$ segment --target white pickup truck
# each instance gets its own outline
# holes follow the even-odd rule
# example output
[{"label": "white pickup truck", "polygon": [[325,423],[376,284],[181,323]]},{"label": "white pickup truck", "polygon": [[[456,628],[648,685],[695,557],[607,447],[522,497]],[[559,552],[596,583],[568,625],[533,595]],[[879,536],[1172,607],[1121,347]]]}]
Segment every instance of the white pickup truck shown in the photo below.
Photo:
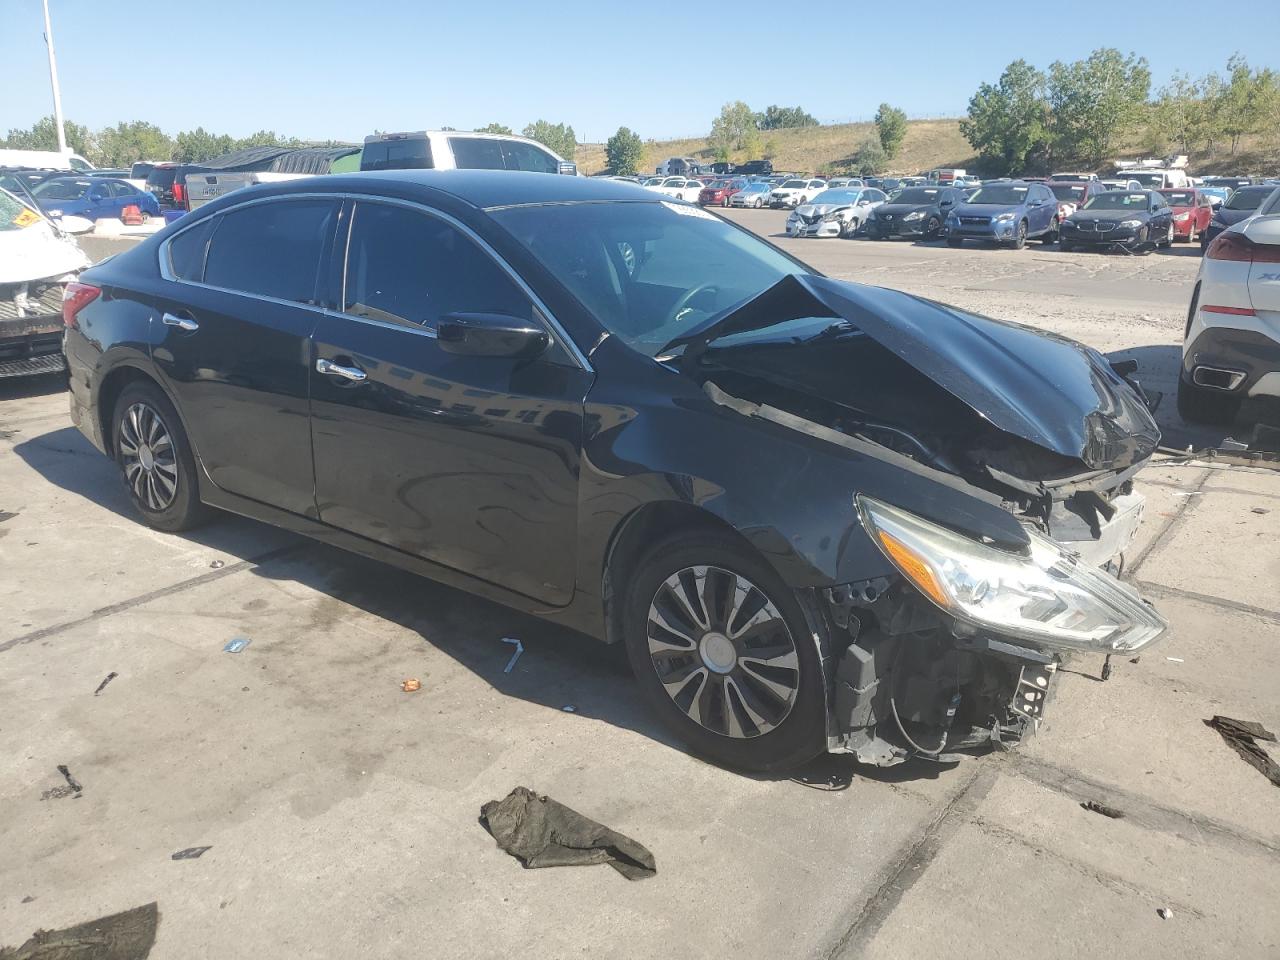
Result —
[{"label": "white pickup truck", "polygon": [[189,206],[193,210],[229,192],[260,183],[272,183],[317,175],[316,174],[263,172],[188,173],[185,180]]}]

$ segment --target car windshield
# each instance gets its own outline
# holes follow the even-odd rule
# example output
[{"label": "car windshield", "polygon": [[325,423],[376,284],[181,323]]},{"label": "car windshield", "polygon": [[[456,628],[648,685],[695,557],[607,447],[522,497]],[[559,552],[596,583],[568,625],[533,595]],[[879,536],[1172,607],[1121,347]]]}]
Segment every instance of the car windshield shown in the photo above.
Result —
[{"label": "car windshield", "polygon": [[1196,199],[1195,191],[1164,191],[1163,195],[1168,203],[1173,206],[1191,206],[1195,205]]},{"label": "car windshield", "polygon": [[652,186],[661,185],[664,179],[656,177],[646,179],[643,184],[645,186]]},{"label": "car windshield", "polygon": [[792,180],[787,180],[781,184],[781,188],[804,188],[807,186],[807,182],[803,180],[796,179]]},{"label": "car windshield", "polygon": [[41,219],[15,196],[0,188],[0,231],[19,230]]},{"label": "car windshield", "polygon": [[967,202],[973,204],[1000,205],[1017,205],[1023,203],[1028,191],[1028,187],[1003,184],[986,186],[978,190]]},{"label": "car windshield", "polygon": [[1082,184],[1062,183],[1052,183],[1047,185],[1059,201],[1070,202],[1078,201],[1084,194],[1085,188]]},{"label": "car windshield", "polygon": [[73,200],[81,198],[93,184],[89,179],[80,180],[76,179],[54,179],[44,181],[33,188],[32,192],[34,196],[42,200]]},{"label": "car windshield", "polygon": [[936,203],[942,191],[938,188],[905,188],[894,193],[889,197],[891,203],[924,205]]},{"label": "car windshield", "polygon": [[1275,187],[1249,187],[1236,189],[1225,204],[1226,209],[1235,210],[1251,211],[1257,209],[1266,198],[1274,191]]},{"label": "car windshield", "polygon": [[590,311],[606,330],[640,352],[652,357],[668,342],[714,316],[766,290],[785,275],[806,272],[804,267],[749,233],[699,209],[663,201],[649,203],[623,202],[517,206],[491,213],[492,219],[507,231]]},{"label": "car windshield", "polygon": [[810,201],[810,203],[856,203],[862,194],[862,190],[851,190],[840,189],[836,190],[824,190]]},{"label": "car windshield", "polygon": [[766,183],[753,183],[744,188],[744,192],[768,192],[770,188],[770,185]]},{"label": "car windshield", "polygon": [[1128,177],[1146,186],[1162,186],[1165,180],[1165,176],[1163,172],[1131,172]]},{"label": "car windshield", "polygon": [[1083,209],[1094,210],[1140,208],[1145,209],[1148,201],[1146,193],[1138,193],[1119,191],[1109,191],[1095,195],[1087,201]]},{"label": "car windshield", "polygon": [[726,181],[720,180],[716,180],[707,185],[711,189],[724,189],[729,185]]},{"label": "car windshield", "polygon": [[683,178],[668,178],[663,184],[664,187],[677,187],[681,188],[685,186],[685,182]]}]

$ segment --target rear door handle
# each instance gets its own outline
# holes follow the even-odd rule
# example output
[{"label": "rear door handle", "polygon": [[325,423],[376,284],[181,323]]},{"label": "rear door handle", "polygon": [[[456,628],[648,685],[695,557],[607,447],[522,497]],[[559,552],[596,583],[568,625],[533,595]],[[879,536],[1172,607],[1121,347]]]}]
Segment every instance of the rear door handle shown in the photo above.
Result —
[{"label": "rear door handle", "polygon": [[319,358],[316,362],[316,371],[322,374],[335,375],[353,382],[361,382],[367,379],[367,374],[357,367],[342,366],[324,358]]},{"label": "rear door handle", "polygon": [[176,327],[187,332],[192,332],[198,330],[199,325],[194,319],[187,317],[180,317],[167,312],[162,314],[162,320],[164,324]]}]

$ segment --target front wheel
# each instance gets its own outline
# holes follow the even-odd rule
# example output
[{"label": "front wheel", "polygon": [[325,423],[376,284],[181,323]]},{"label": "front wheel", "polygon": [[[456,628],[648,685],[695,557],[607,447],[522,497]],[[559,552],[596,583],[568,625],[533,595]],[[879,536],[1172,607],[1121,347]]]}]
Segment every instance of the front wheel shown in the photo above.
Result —
[{"label": "front wheel", "polygon": [[1171,221],[1167,229],[1166,234],[1163,240],[1157,241],[1157,247],[1167,249],[1172,247],[1174,242],[1174,228]]},{"label": "front wheel", "polygon": [[1025,221],[1020,221],[1018,225],[1013,239],[1009,244],[1014,249],[1024,249],[1027,239],[1027,225]]},{"label": "front wheel", "polygon": [[927,239],[935,239],[940,235],[941,229],[941,223],[938,217],[935,216],[930,218],[926,226],[925,235]]},{"label": "front wheel", "polygon": [[1056,217],[1052,223],[1050,231],[1043,235],[1040,239],[1042,244],[1046,246],[1054,244],[1058,241],[1060,230],[1060,222]]},{"label": "front wheel", "polygon": [[622,631],[628,657],[645,700],[669,730],[699,754],[731,767],[756,770],[781,770],[796,767],[822,752],[825,744],[825,700],[817,651],[797,596],[767,563],[724,535],[709,533],[675,535],[653,546],[628,578],[622,601]]},{"label": "front wheel", "polygon": [[842,226],[841,232],[841,236],[846,239],[851,239],[855,237],[858,231],[860,225],[858,220],[855,218]]},{"label": "front wheel", "polygon": [[150,383],[134,382],[121,391],[113,415],[113,448],[131,500],[147,525],[163,531],[176,532],[197,526],[208,517],[208,509],[199,499],[195,461],[186,433],[174,407],[159,388]]}]

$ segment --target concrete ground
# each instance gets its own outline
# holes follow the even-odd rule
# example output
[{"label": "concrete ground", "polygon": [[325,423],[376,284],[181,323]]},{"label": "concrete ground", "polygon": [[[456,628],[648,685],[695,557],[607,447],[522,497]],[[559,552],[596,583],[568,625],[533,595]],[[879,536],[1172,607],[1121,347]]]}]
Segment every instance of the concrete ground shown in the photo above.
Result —
[{"label": "concrete ground", "polygon": [[[466,956],[703,957],[1266,957],[1280,956],[1280,793],[1201,722],[1219,712],[1280,730],[1280,472],[1158,464],[1140,475],[1149,510],[1127,570],[1172,622],[1165,640],[1099,682],[1099,658],[1082,658],[1064,671],[1041,734],[1017,752],[970,759],[954,769],[916,762],[885,772],[831,760],[806,771],[807,782],[742,777],[690,759],[648,717],[613,651],[449,589],[231,516],[185,536],[158,534],[135,522],[113,467],[71,428],[57,383],[0,384],[0,758],[0,945],[155,900],[162,915],[153,958]],[[829,274],[884,283],[1077,337],[1117,356],[1137,356],[1150,386],[1171,391],[1184,312],[1198,261],[1185,250],[1143,258],[842,241],[779,241]],[[646,844],[658,859],[657,878],[633,884],[606,868],[523,871],[476,823],[481,805],[519,784],[548,794]],[[1159,418],[1174,442],[1211,443],[1223,434],[1183,427],[1168,396]],[[733,216],[768,236],[781,230],[782,214],[747,210]],[[40,798],[65,783],[61,763],[84,789],[79,796]],[[509,675],[507,637],[520,637],[526,650]],[[1080,807],[1092,799],[1123,811],[1112,820]],[[174,851],[209,845],[200,859],[171,860]],[[252,641],[240,654],[222,650],[235,637]],[[421,678],[419,693],[401,692],[405,677]]]}]

